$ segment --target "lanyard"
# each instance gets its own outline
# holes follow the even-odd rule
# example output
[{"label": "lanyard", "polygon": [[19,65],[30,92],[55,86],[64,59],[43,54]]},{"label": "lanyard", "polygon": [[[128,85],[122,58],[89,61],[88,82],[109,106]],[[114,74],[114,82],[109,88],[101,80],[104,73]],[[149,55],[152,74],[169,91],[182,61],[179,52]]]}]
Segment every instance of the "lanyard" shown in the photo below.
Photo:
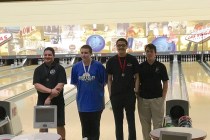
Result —
[{"label": "lanyard", "polygon": [[90,63],[88,67],[88,71],[86,71],[85,65],[83,61],[82,60],[84,71],[85,73],[89,73],[89,72],[91,65],[91,61],[93,60],[90,60]]},{"label": "lanyard", "polygon": [[118,55],[118,59],[122,73],[124,74],[126,65],[126,56],[123,63],[122,65],[122,63],[119,56]]}]

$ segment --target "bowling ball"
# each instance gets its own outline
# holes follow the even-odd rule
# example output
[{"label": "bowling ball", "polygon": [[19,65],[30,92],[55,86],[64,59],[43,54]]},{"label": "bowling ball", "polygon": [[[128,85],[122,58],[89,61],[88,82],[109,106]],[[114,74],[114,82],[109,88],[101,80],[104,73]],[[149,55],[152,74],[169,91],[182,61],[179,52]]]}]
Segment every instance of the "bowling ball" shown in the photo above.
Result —
[{"label": "bowling ball", "polygon": [[179,118],[178,122],[178,126],[181,127],[192,127],[192,121],[190,117],[188,116],[183,116]]},{"label": "bowling ball", "polygon": [[105,42],[104,38],[99,35],[93,35],[89,36],[86,42],[86,44],[90,45],[94,53],[95,52],[100,52],[105,46]]},{"label": "bowling ball", "polygon": [[171,117],[173,122],[177,125],[178,123],[179,118],[182,116],[184,116],[185,112],[183,108],[181,106],[177,105],[176,105],[172,107],[170,111],[170,117]]},{"label": "bowling ball", "polygon": [[152,43],[153,44],[156,46],[157,52],[174,52],[176,50],[176,46],[174,42],[172,42],[174,41],[170,42],[168,37],[162,36],[164,37],[158,37],[153,40]]}]

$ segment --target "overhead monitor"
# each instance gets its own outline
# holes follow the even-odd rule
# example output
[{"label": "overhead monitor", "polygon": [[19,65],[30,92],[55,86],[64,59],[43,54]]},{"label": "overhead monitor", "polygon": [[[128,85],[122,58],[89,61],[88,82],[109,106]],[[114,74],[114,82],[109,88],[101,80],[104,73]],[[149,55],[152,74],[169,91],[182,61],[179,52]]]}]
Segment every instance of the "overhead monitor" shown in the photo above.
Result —
[{"label": "overhead monitor", "polygon": [[160,140],[192,140],[192,134],[188,133],[179,132],[167,131],[160,131]]},{"label": "overhead monitor", "polygon": [[57,106],[53,105],[46,106],[46,105],[44,106],[35,106],[34,109],[34,128],[56,128],[57,126]]}]

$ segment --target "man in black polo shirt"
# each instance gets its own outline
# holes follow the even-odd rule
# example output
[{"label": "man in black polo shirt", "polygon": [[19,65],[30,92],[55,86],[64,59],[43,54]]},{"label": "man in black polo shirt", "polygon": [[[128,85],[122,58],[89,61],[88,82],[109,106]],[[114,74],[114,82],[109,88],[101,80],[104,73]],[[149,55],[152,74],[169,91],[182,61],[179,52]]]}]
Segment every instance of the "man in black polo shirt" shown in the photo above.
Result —
[{"label": "man in black polo shirt", "polygon": [[[54,61],[55,53],[54,49],[50,47],[49,47],[44,50],[44,63],[35,69],[33,79],[33,83],[36,89],[38,94],[38,98],[37,105],[46,105],[48,104],[57,105],[57,130],[58,134],[60,134],[62,138],[62,140],[65,140],[65,126],[64,128],[65,122],[65,106],[63,94],[63,90],[64,84],[68,83],[67,82],[65,69],[60,65]],[[47,130],[41,129],[40,128],[40,132],[46,131]]]},{"label": "man in black polo shirt", "polygon": [[151,126],[151,121],[153,124],[153,129],[156,129],[162,127],[162,123],[164,115],[164,102],[165,100],[168,87],[168,80],[169,80],[167,72],[165,65],[159,62],[155,59],[156,57],[156,46],[152,44],[148,44],[145,46],[146,56],[147,60],[139,65],[139,69],[140,85],[139,91],[140,91],[138,99],[138,108],[139,116],[142,127],[142,131],[144,140],[151,140],[150,136]]},{"label": "man in black polo shirt", "polygon": [[126,53],[126,50],[128,46],[128,43],[126,39],[122,38],[121,38],[117,40],[116,45],[118,53],[118,54],[109,59],[106,66],[107,71],[108,75],[108,88],[111,102],[115,121],[116,140],[124,140],[123,131],[123,125],[124,111],[125,109],[128,126],[129,136],[128,140],[136,140],[135,118],[135,107],[136,99],[135,92],[138,92],[139,84],[138,66],[138,62],[136,58],[135,57],[131,55]]}]

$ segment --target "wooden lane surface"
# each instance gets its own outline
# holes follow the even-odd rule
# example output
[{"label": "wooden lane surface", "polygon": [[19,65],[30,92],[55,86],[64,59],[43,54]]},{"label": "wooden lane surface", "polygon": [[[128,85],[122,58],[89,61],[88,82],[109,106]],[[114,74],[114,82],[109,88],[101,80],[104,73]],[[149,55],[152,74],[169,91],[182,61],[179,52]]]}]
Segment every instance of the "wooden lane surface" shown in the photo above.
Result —
[{"label": "wooden lane surface", "polygon": [[27,66],[13,69],[6,70],[2,71],[0,69],[0,77],[5,75],[12,74],[16,74],[26,71],[35,69],[38,65],[29,65],[31,66]]},{"label": "wooden lane surface", "polygon": [[191,63],[190,62],[186,62],[182,64],[186,83],[189,96],[190,104],[190,111],[189,109],[190,116],[192,119],[192,124],[194,128],[202,129],[203,130],[207,132],[207,140],[209,139],[210,131],[210,127],[209,123],[210,113],[209,108],[210,110],[210,77],[203,69],[199,64],[195,62]]},{"label": "wooden lane surface", "polygon": [[12,67],[10,66],[6,65],[8,66],[0,66],[0,71],[2,71],[6,69],[10,69]]},{"label": "wooden lane surface", "polygon": [[[32,83],[32,80],[28,80],[30,81],[22,82],[19,84],[12,86],[9,87],[5,89],[0,90],[0,100],[4,100],[13,96],[18,95],[18,94],[26,91],[33,88],[34,87]],[[30,71],[30,72],[22,74],[23,75],[18,75],[4,78],[0,79],[0,84],[1,86],[9,84],[13,82],[18,81],[23,79],[28,78],[33,76],[33,71]],[[69,76],[70,74],[71,68],[67,68],[66,71],[66,73],[68,77],[67,81],[68,83],[70,82],[68,74]]]}]

